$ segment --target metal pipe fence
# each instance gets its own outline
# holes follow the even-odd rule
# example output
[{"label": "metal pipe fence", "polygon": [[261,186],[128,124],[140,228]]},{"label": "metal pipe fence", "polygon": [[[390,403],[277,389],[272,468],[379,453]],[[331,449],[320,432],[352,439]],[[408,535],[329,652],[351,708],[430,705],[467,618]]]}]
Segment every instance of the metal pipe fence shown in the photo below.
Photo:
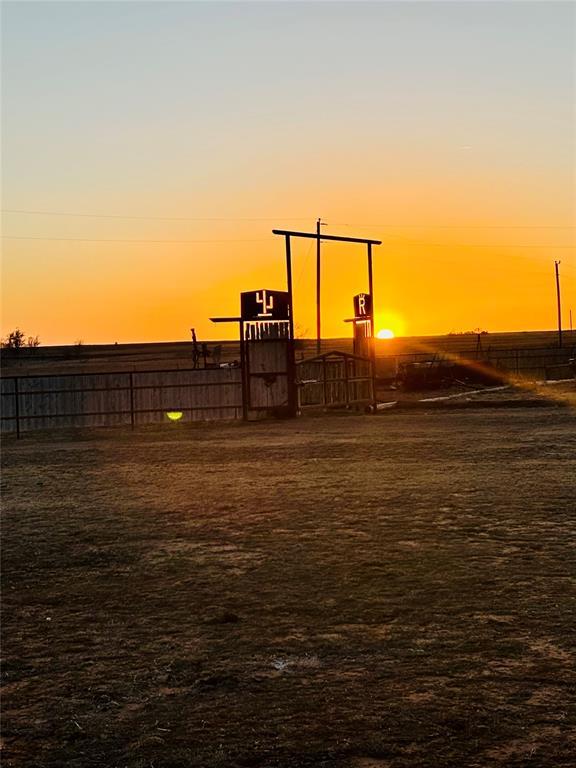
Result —
[{"label": "metal pipe fence", "polygon": [[490,364],[502,371],[523,378],[532,378],[541,379],[554,378],[563,372],[553,370],[565,368],[569,378],[570,374],[570,361],[576,357],[576,348],[554,349],[548,348],[517,348],[489,349],[479,353],[475,350],[452,353],[442,350],[436,353],[426,352],[405,353],[378,357],[376,365],[377,375],[381,378],[394,378],[397,374],[402,363],[421,362],[432,360],[450,360],[464,364],[468,363],[481,362]]}]

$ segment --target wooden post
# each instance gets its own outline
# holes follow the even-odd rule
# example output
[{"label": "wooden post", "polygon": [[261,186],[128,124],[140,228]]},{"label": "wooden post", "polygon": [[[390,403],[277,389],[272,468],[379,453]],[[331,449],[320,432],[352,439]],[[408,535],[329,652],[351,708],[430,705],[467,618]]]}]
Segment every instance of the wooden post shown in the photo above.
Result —
[{"label": "wooden post", "polygon": [[323,383],[323,404],[326,409],[327,406],[327,362],[325,356],[322,359]]},{"label": "wooden post", "polygon": [[135,425],[134,397],[133,376],[132,370],[129,375],[130,391],[130,417],[131,429],[134,429]]},{"label": "wooden post", "polygon": [[242,417],[246,422],[248,419],[248,406],[249,388],[247,363],[246,345],[244,323],[241,319],[239,323],[240,337],[240,355],[241,377],[242,401]]},{"label": "wooden post", "polygon": [[20,431],[19,408],[19,400],[18,379],[16,376],[14,379],[15,411],[16,429],[16,435],[17,439],[20,439]]}]

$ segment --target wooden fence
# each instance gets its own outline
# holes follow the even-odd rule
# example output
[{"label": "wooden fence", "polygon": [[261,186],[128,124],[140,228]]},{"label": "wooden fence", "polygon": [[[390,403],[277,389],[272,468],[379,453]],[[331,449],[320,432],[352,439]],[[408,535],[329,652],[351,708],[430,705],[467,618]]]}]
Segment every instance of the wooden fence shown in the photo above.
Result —
[{"label": "wooden fence", "polygon": [[133,426],[168,421],[167,412],[181,413],[184,421],[203,420],[242,419],[242,394],[241,371],[238,367],[217,369],[159,370],[112,373],[8,377],[0,379],[2,412],[1,431],[19,434],[24,431],[62,427],[127,425]]}]

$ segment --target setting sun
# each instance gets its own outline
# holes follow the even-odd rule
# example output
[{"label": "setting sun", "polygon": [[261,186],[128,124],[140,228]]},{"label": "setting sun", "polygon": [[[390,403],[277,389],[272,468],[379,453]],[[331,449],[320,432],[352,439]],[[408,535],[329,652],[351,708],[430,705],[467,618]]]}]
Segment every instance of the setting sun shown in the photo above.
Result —
[{"label": "setting sun", "polygon": [[394,332],[390,329],[383,329],[379,331],[378,331],[376,335],[378,339],[393,339],[395,336]]}]

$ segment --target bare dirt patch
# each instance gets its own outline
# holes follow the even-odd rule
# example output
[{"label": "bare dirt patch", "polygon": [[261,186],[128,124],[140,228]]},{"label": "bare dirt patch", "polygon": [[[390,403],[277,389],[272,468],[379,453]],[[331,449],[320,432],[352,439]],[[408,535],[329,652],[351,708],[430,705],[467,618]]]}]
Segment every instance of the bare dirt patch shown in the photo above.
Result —
[{"label": "bare dirt patch", "polygon": [[126,432],[110,429],[29,436],[5,442],[3,454],[3,760],[8,768],[301,768],[437,768],[501,766],[560,768],[574,765],[576,712],[574,657],[576,419],[570,409],[390,413],[385,416],[310,417],[296,421],[245,425],[176,425]]}]

